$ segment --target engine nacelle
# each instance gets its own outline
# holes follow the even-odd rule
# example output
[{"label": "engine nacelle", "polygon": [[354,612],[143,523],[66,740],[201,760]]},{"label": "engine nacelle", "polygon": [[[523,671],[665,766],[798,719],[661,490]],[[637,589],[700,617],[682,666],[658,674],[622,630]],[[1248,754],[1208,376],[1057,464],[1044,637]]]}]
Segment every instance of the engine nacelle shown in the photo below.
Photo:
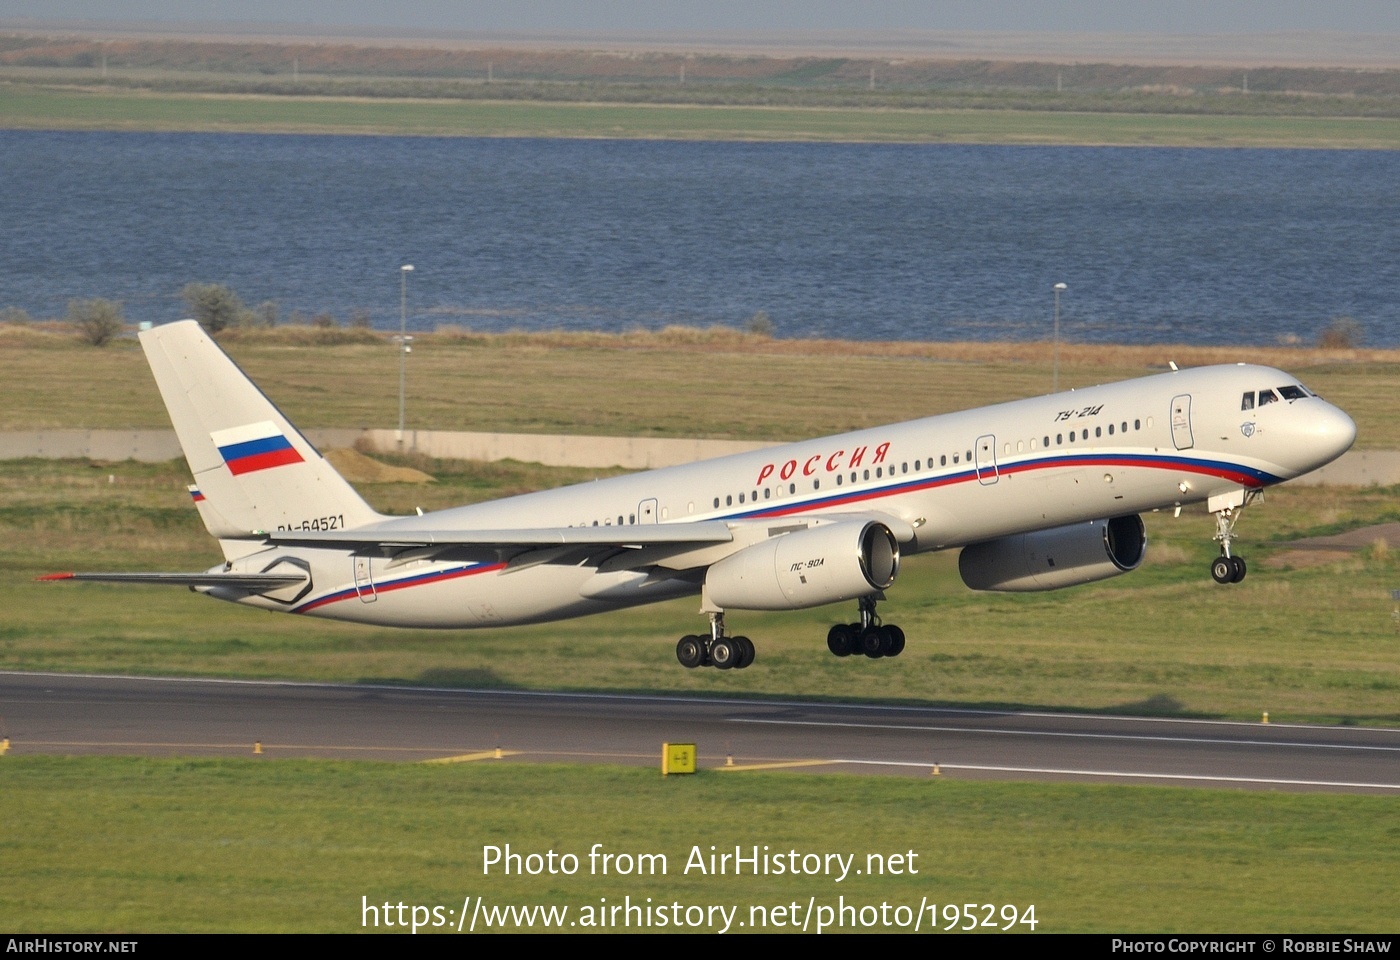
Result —
[{"label": "engine nacelle", "polygon": [[890,529],[880,522],[852,520],[818,526],[778,536],[746,548],[710,566],[704,583],[709,601],[724,609],[785,610],[805,608],[870,595],[892,586],[898,572],[899,544]]},{"label": "engine nacelle", "polygon": [[959,560],[959,570],[964,583],[972,589],[1020,592],[1050,590],[1102,580],[1134,570],[1141,564],[1146,548],[1145,528],[1139,515],[1081,523],[1039,532],[1012,536],[964,547]]}]

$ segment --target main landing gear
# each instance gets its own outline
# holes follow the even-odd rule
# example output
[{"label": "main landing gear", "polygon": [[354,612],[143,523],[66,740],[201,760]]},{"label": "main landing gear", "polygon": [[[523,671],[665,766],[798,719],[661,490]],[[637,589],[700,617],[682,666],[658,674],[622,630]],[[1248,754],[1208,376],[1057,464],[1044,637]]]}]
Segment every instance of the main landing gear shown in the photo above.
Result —
[{"label": "main landing gear", "polygon": [[681,638],[676,647],[677,660],[685,667],[712,666],[720,670],[744,669],[755,660],[755,646],[749,638],[741,636],[727,637],[724,632],[724,618],[722,613],[711,613],[711,636],[688,635]]},{"label": "main landing gear", "polygon": [[1235,538],[1234,528],[1244,508],[1258,496],[1260,491],[1256,490],[1247,490],[1238,505],[1226,506],[1214,512],[1217,526],[1217,531],[1214,540],[1220,544],[1220,556],[1211,563],[1211,577],[1219,584],[1227,584],[1238,583],[1245,578],[1247,571],[1246,563],[1242,557],[1231,555],[1231,545]]},{"label": "main landing gear", "polygon": [[830,652],[839,658],[862,653],[867,657],[873,659],[898,656],[905,648],[905,634],[899,627],[892,624],[882,624],[876,612],[876,601],[874,597],[866,597],[859,600],[860,622],[834,625],[828,633],[827,643]]}]

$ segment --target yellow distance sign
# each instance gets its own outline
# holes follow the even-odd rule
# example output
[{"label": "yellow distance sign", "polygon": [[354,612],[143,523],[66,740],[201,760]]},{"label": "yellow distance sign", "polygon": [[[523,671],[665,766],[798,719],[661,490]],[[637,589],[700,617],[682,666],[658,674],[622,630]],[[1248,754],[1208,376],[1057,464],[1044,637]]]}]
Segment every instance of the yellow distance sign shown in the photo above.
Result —
[{"label": "yellow distance sign", "polygon": [[679,744],[675,743],[663,743],[662,766],[663,776],[674,774],[694,774],[696,770],[696,745],[692,743]]}]

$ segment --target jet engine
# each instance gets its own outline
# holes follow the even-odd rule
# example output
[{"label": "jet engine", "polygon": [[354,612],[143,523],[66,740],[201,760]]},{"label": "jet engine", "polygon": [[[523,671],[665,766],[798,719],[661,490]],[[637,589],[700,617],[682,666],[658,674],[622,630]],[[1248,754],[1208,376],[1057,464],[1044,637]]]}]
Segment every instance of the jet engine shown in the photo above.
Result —
[{"label": "jet engine", "polygon": [[959,570],[964,583],[972,589],[1022,592],[1048,590],[1103,580],[1136,569],[1144,557],[1146,542],[1145,528],[1139,515],[1129,515],[1106,520],[1098,520],[1032,533],[1016,535],[964,547],[959,559]]},{"label": "jet engine", "polygon": [[712,565],[707,572],[705,584],[708,600],[722,608],[758,610],[789,610],[809,607],[871,595],[890,587],[897,576],[900,555],[898,542],[889,528],[880,522],[852,520],[835,522],[777,536],[744,549]]}]

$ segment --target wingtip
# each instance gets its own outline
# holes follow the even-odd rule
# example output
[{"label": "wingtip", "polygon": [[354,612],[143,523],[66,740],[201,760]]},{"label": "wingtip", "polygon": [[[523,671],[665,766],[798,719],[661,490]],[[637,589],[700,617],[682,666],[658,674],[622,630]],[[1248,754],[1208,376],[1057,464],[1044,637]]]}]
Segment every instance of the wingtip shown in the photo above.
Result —
[{"label": "wingtip", "polygon": [[75,579],[76,574],[72,572],[60,572],[43,575],[36,578],[36,582],[55,581],[68,580]]}]

